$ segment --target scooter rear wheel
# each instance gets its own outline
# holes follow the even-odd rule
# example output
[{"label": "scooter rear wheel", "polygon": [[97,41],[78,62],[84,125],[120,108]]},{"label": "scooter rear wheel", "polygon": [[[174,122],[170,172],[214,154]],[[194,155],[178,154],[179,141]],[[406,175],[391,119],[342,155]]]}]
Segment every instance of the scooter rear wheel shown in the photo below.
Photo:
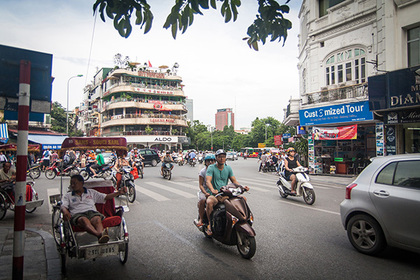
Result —
[{"label": "scooter rear wheel", "polygon": [[56,173],[53,171],[55,170],[49,169],[45,171],[45,175],[47,179],[52,180],[56,177]]},{"label": "scooter rear wheel", "polygon": [[[255,237],[246,235],[247,234],[242,233],[238,233],[237,248],[242,257],[246,259],[251,259],[254,255],[256,251],[256,244]],[[239,240],[239,236],[240,238],[242,240]],[[240,241],[242,241],[242,245],[241,243]]]}]

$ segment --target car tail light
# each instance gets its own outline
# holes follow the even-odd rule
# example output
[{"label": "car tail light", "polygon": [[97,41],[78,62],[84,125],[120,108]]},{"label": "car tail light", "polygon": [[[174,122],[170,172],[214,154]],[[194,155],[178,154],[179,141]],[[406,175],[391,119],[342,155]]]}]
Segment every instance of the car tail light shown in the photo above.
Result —
[{"label": "car tail light", "polygon": [[351,192],[353,188],[357,186],[356,182],[351,184],[346,187],[346,190],[345,199],[351,199]]}]

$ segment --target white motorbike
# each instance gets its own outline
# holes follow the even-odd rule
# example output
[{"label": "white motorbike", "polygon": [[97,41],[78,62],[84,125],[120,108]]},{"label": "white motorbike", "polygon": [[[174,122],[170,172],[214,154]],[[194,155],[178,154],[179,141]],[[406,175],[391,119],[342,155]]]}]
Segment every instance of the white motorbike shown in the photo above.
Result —
[{"label": "white motorbike", "polygon": [[285,177],[284,171],[280,171],[280,176],[277,184],[279,191],[281,197],[286,198],[290,195],[291,196],[301,197],[302,196],[304,200],[308,205],[312,205],[315,201],[315,194],[314,189],[312,185],[309,181],[310,181],[308,174],[308,168],[303,167],[299,166],[301,167],[294,168],[292,172],[296,175],[297,180],[296,185],[296,194],[291,193],[291,181],[287,181]]}]

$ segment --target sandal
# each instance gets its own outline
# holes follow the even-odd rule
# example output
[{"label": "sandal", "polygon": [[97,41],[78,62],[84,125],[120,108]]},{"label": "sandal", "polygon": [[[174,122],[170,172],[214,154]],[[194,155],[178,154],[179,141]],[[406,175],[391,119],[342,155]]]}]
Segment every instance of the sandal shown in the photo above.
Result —
[{"label": "sandal", "polygon": [[194,221],[195,226],[200,227],[204,226],[203,225],[203,222],[201,221],[199,222],[196,218]]},{"label": "sandal", "polygon": [[209,224],[208,226],[205,231],[205,232],[208,236],[212,236],[212,232]]},{"label": "sandal", "polygon": [[107,243],[109,240],[109,236],[107,235],[103,235],[98,239],[98,243],[102,244],[103,243]]}]

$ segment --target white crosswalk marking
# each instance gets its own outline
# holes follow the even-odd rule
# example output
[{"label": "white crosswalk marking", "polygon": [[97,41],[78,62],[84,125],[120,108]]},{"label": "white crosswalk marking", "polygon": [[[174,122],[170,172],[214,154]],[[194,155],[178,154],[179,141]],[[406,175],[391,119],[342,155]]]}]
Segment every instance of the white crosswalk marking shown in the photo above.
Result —
[{"label": "white crosswalk marking", "polygon": [[194,198],[197,196],[177,189],[172,188],[162,184],[153,182],[149,182],[145,184],[151,185],[158,188],[174,193],[182,196],[188,198]]},{"label": "white crosswalk marking", "polygon": [[199,189],[198,184],[198,180],[197,182],[193,182],[195,186],[194,186],[190,184],[180,182],[168,181],[170,183],[186,187],[190,189],[193,189],[198,191]]},{"label": "white crosswalk marking", "polygon": [[157,193],[144,188],[140,188],[137,184],[136,187],[136,191],[141,193],[154,199],[158,201],[165,201],[170,200],[170,199],[164,196]]}]

